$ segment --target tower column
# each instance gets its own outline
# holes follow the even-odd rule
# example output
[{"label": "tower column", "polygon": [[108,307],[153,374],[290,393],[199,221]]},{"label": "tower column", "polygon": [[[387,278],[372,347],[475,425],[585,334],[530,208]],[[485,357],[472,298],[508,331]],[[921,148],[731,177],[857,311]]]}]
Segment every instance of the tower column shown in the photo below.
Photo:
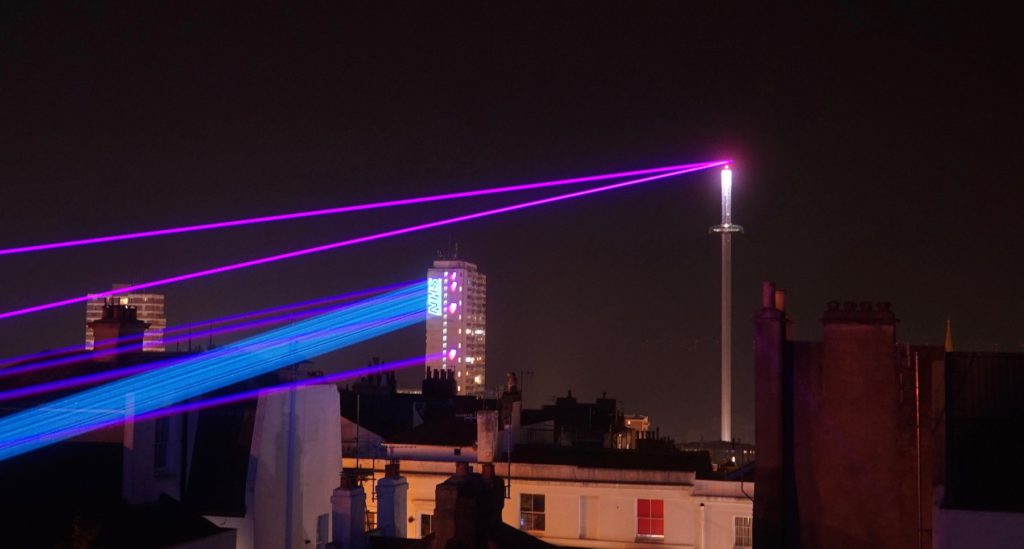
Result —
[{"label": "tower column", "polygon": [[721,241],[721,316],[722,320],[721,335],[721,441],[731,441],[731,345],[731,233],[723,233]]},{"label": "tower column", "polygon": [[728,165],[721,171],[721,190],[722,196],[721,211],[722,217],[721,224],[710,228],[710,233],[721,235],[721,393],[721,441],[732,441],[731,428],[731,266],[731,234],[742,232],[742,227],[731,222],[731,204],[732,172]]}]

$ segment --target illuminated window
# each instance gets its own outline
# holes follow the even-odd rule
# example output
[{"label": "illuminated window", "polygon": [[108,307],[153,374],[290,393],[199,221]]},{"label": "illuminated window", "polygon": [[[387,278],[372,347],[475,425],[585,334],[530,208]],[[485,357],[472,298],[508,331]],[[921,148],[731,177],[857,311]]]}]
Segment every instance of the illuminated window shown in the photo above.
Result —
[{"label": "illuminated window", "polygon": [[521,530],[536,531],[545,531],[545,496],[542,494],[520,494],[520,526]]},{"label": "illuminated window", "polygon": [[735,516],[734,519],[734,527],[735,547],[752,547],[752,517]]},{"label": "illuminated window", "polygon": [[637,499],[637,538],[664,538],[664,501],[659,499]]}]

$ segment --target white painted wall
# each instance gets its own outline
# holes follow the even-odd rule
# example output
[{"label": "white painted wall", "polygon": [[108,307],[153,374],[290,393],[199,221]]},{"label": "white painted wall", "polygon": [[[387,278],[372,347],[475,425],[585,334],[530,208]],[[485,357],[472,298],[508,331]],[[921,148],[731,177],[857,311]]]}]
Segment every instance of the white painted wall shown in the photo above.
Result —
[{"label": "white painted wall", "polygon": [[[313,385],[291,392],[263,395],[258,400],[250,458],[246,495],[247,513],[245,518],[208,516],[214,524],[238,530],[236,549],[290,549],[316,548],[317,520],[319,515],[331,516],[331,495],[339,483],[339,458],[341,454],[341,427],[338,421],[339,399],[337,389],[332,385]],[[289,468],[291,472],[291,511],[289,515]],[[294,410],[294,421],[289,420]],[[290,539],[285,535],[291,529]]]},{"label": "white painted wall", "polygon": [[[339,458],[342,454],[340,428],[338,422],[340,406],[338,390],[334,385],[307,386],[297,393],[301,396],[298,409],[300,429],[299,443],[301,450],[300,472],[299,476],[301,527],[299,542],[294,549],[316,547],[318,516],[326,514],[329,518],[332,509],[330,499],[334,489],[339,485]],[[330,536],[329,522],[326,536]]]},{"label": "white painted wall", "polygon": [[[752,516],[752,501],[742,494],[753,495],[753,484],[745,483],[742,491],[733,482],[696,481],[692,473],[599,469],[552,465],[512,464],[512,497],[504,502],[503,521],[519,528],[519,496],[524,493],[545,494],[546,531],[532,533],[555,545],[603,548],[648,547],[654,546],[687,548],[734,549],[733,521],[735,516]],[[399,465],[409,484],[407,511],[412,520],[409,524],[409,537],[419,538],[421,514],[434,514],[435,487],[454,473],[454,463],[405,460]],[[665,537],[659,545],[636,540],[636,502],[637,498],[665,500]],[[596,540],[587,538],[582,511],[596,505],[598,516]],[[503,477],[508,475],[507,465],[498,463],[497,474]],[[367,501],[368,508],[376,511],[376,502]],[[354,466],[354,460],[346,457],[345,466]],[[480,471],[480,464],[474,464],[474,471]],[[383,476],[382,463],[378,476]]]},{"label": "white painted wall", "polygon": [[334,385],[316,385],[289,392],[261,396],[258,404],[252,452],[255,457],[255,482],[251,514],[254,526],[254,549],[297,549],[316,545],[317,516],[331,513],[330,499],[334,488],[338,485],[338,458],[341,454],[340,425],[338,421],[339,395]]},{"label": "white painted wall", "polygon": [[[126,502],[132,504],[139,504],[157,501],[163,493],[180,501],[182,431],[185,415],[177,415],[166,418],[170,428],[167,449],[168,466],[163,472],[154,469],[156,420],[129,421],[124,424],[123,437],[122,495]],[[195,436],[192,430],[189,436]]]},{"label": "white painted wall", "polygon": [[[651,547],[651,542],[637,542],[636,508],[637,499],[662,499],[665,505],[665,535],[660,545],[666,547],[696,547],[699,539],[699,501],[693,498],[689,487],[668,485],[566,482],[546,480],[514,480],[512,484],[512,498],[506,501],[503,517],[504,522],[518,527],[520,494],[545,494],[545,532],[530,532],[553,544],[567,546],[608,547]],[[580,509],[586,496],[597,498],[599,517],[596,540],[581,539]]]}]

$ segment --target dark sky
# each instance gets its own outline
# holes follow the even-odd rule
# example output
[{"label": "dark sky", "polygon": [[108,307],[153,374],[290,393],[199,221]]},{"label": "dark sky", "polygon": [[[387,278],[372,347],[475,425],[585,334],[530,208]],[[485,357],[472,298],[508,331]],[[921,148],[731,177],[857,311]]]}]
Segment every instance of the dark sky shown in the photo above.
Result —
[{"label": "dark sky", "polygon": [[[748,230],[735,244],[735,435],[753,439],[750,316],[758,304],[759,281],[771,278],[787,289],[799,338],[817,338],[820,314],[827,300],[892,300],[904,341],[940,343],[945,318],[953,319],[958,347],[976,350],[1024,350],[1024,287],[1021,283],[1021,64],[1010,56],[1013,26],[1003,14],[904,2],[884,9],[823,2],[812,8],[697,6],[679,2],[551,3],[441,9],[432,3],[391,9],[349,7],[330,13],[189,9],[148,2],[128,8],[81,2],[39,6],[3,1],[0,16],[0,246],[16,245],[725,157],[736,159],[734,219]],[[419,277],[450,238],[489,276],[488,382],[496,386],[508,371],[533,370],[524,380],[529,406],[570,390],[588,401],[605,390],[676,438],[715,437],[718,419],[718,245],[706,230],[718,220],[717,174],[707,173],[166,288],[171,324]],[[507,203],[507,196],[0,259],[0,308],[7,310],[106,288],[115,281],[142,281]],[[0,321],[0,356],[80,342],[84,306]],[[394,360],[422,352],[422,326],[323,359],[330,369],[362,364],[370,354]]]}]

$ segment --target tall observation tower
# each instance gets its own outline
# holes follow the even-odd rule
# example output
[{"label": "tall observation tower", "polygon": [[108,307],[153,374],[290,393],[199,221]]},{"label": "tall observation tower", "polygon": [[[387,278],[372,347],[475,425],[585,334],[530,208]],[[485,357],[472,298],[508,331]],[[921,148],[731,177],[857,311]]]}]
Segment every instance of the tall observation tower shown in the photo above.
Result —
[{"label": "tall observation tower", "polygon": [[731,210],[732,172],[728,165],[721,170],[721,224],[711,227],[709,232],[721,235],[721,397],[721,441],[732,441],[731,430],[731,241],[733,233],[739,233],[743,230],[741,226],[732,223]]}]

